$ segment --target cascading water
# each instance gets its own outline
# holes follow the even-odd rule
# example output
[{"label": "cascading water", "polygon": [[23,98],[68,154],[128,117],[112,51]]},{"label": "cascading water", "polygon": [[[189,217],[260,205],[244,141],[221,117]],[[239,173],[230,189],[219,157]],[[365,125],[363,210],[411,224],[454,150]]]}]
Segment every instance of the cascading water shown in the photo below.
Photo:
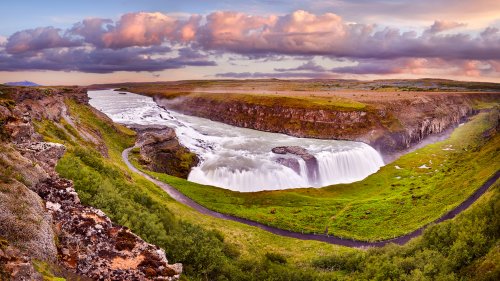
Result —
[{"label": "cascading water", "polygon": [[[188,180],[194,182],[221,187],[237,191],[247,192],[263,190],[272,190],[302,187],[319,187],[334,184],[358,181],[375,172],[384,164],[380,154],[370,146],[359,142],[300,138],[236,127],[202,118],[182,114],[161,108],[149,97],[128,93],[123,96],[112,90],[102,90],[98,91],[89,91],[90,104],[110,117],[113,121],[128,125],[136,124],[143,125],[164,125],[174,128],[181,144],[197,154],[200,159],[199,165],[191,170]],[[279,154],[271,152],[274,147],[290,147],[298,146],[306,150],[314,159],[303,157],[289,153]]]}]

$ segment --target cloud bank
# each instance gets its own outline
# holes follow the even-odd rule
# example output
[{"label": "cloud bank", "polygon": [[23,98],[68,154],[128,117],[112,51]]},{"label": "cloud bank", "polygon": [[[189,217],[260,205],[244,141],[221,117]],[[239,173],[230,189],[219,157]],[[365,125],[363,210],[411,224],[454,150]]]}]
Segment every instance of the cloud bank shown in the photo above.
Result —
[{"label": "cloud bank", "polygon": [[[236,54],[250,58],[284,55],[292,57],[310,57],[321,56],[333,59],[341,58],[355,61],[353,65],[327,69],[310,61],[299,67],[275,69],[274,77],[324,77],[337,74],[370,74],[423,73],[427,70],[445,68],[451,73],[470,76],[487,75],[499,75],[500,49],[500,29],[490,26],[479,32],[474,33],[459,31],[467,24],[459,22],[437,20],[424,31],[409,30],[387,27],[382,28],[375,24],[363,24],[347,22],[340,16],[332,13],[316,14],[300,10],[289,14],[262,16],[239,12],[217,11],[205,16],[193,15],[187,18],[177,18],[161,13],[150,13],[142,12],[126,14],[116,21],[99,18],[89,18],[75,24],[71,28],[63,30],[52,27],[43,27],[15,32],[0,44],[0,70],[14,71],[19,70],[55,70],[106,73],[118,71],[158,71],[189,66],[213,66],[217,63],[213,58],[221,54]],[[222,73],[219,77],[267,77],[265,73]]]}]

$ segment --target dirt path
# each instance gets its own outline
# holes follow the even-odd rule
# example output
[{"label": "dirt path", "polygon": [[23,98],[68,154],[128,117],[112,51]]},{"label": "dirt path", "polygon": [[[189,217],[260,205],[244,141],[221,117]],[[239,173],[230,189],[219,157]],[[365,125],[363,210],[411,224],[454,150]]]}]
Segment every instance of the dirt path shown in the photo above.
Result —
[{"label": "dirt path", "polygon": [[[427,226],[424,226],[408,234],[392,239],[382,241],[372,242],[362,241],[342,238],[330,235],[314,234],[305,234],[281,229],[269,226],[250,220],[220,213],[205,208],[183,194],[173,187],[150,176],[139,170],[131,164],[128,158],[131,147],[122,151],[122,156],[123,160],[130,169],[160,187],[175,200],[185,205],[190,207],[203,214],[211,216],[216,218],[230,220],[257,227],[269,232],[277,235],[305,240],[314,240],[350,247],[360,248],[371,247],[380,247],[389,243],[404,244],[411,239],[420,235]],[[471,205],[495,183],[500,177],[500,171],[498,171],[467,199],[458,206],[432,223],[436,223],[453,218]]]}]

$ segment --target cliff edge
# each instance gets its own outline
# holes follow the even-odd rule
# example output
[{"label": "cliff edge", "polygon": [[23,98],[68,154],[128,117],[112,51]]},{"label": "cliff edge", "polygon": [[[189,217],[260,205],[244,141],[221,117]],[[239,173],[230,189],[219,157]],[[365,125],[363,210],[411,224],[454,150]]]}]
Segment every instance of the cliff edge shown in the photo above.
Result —
[{"label": "cliff edge", "polygon": [[107,149],[99,133],[87,129],[76,122],[68,112],[67,99],[87,106],[88,100],[85,88],[41,88],[1,87],[0,92],[0,264],[0,280],[44,280],[45,276],[39,264],[51,266],[61,276],[72,280],[76,278],[83,280],[178,280],[182,269],[182,264],[168,264],[164,250],[143,240],[134,234],[128,228],[113,223],[109,217],[98,209],[81,204],[72,182],[59,176],[55,169],[58,160],[64,155],[66,148],[63,144],[49,142],[36,132],[36,123],[49,122],[53,126],[62,130],[74,130],[82,139],[95,144],[96,149],[105,156]]}]

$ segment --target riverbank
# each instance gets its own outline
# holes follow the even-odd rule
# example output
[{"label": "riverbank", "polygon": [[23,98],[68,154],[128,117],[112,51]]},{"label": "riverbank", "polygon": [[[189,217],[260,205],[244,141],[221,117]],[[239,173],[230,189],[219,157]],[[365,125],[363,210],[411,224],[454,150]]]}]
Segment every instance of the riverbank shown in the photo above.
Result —
[{"label": "riverbank", "polygon": [[[334,235],[322,234],[312,234],[289,231],[267,225],[254,221],[213,211],[197,203],[182,193],[174,187],[156,178],[145,170],[135,167],[140,164],[135,160],[133,165],[130,159],[130,153],[135,147],[125,149],[122,153],[122,160],[125,162],[129,169],[145,178],[159,187],[167,193],[171,197],[180,203],[190,207],[202,214],[210,216],[219,219],[229,220],[260,228],[273,234],[281,236],[305,240],[314,240],[342,246],[358,248],[375,247],[381,247],[391,243],[402,245],[414,238],[422,234],[425,229],[428,225],[423,226],[412,232],[396,238],[374,242],[371,242],[338,237]],[[438,223],[453,218],[469,207],[481,197],[500,177],[500,171],[497,171],[494,175],[485,182],[481,187],[462,203],[433,222]]]},{"label": "riverbank", "polygon": [[248,193],[234,192],[211,186],[200,185],[157,173],[149,174],[172,185],[190,198],[205,207],[218,212],[255,221],[269,226],[301,233],[318,233],[338,236],[338,237],[368,241],[380,241],[404,235],[434,221],[457,206],[477,190],[500,169],[497,163],[499,137],[496,133],[498,122],[498,112],[494,110],[473,117],[471,121],[458,128],[449,139],[425,147],[403,156],[373,175],[362,181],[349,184],[336,185],[317,189],[312,188]]}]

